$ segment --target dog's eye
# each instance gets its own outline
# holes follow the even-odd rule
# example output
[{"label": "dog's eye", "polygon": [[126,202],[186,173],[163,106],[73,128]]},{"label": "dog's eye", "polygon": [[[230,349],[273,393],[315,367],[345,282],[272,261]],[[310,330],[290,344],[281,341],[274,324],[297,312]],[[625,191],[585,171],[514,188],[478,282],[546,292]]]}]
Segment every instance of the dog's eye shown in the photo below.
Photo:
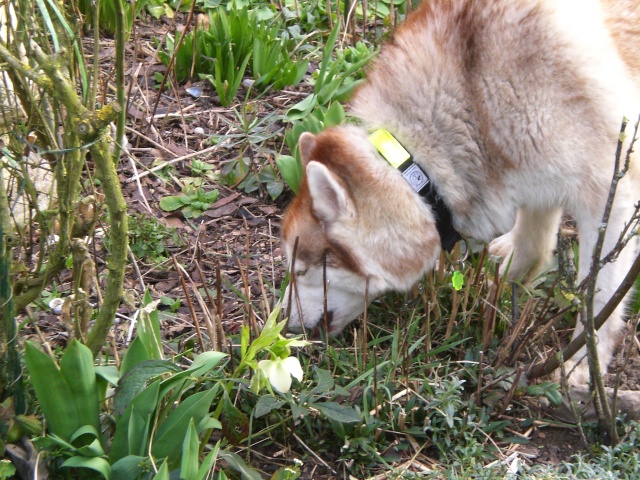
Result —
[{"label": "dog's eye", "polygon": [[305,270],[298,270],[295,272],[295,276],[297,277],[301,277],[305,275],[307,273],[307,269],[303,269]]}]

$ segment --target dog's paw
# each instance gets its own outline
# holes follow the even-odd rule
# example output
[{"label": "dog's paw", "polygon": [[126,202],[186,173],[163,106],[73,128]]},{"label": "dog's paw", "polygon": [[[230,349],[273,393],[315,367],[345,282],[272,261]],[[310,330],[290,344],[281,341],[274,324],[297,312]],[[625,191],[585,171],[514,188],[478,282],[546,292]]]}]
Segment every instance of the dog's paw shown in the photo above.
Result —
[{"label": "dog's paw", "polygon": [[508,280],[513,281],[519,280],[527,283],[548,261],[546,255],[542,255],[536,249],[537,245],[519,242],[516,246],[514,231],[511,231],[491,241],[489,248],[489,252],[494,262],[500,261],[500,272],[503,276],[506,271]]},{"label": "dog's paw", "polygon": [[513,236],[512,232],[509,232],[493,240],[489,245],[489,254],[496,259],[501,258],[500,262],[503,265],[507,264],[510,260],[514,252],[513,240]]},{"label": "dog's paw", "polygon": [[517,261],[517,256],[514,257],[514,245],[512,232],[509,232],[493,240],[489,245],[489,253],[493,261],[500,264],[500,272],[502,276],[509,267],[508,276],[511,281],[512,280],[518,278],[523,272],[518,271]]}]

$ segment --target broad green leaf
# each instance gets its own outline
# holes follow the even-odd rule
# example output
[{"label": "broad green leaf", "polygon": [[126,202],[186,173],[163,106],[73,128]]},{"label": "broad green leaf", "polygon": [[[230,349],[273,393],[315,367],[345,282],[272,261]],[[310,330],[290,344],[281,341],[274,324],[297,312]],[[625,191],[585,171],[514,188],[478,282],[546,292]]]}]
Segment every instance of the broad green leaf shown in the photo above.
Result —
[{"label": "broad green leaf", "polygon": [[114,386],[117,386],[121,375],[117,367],[112,365],[107,366],[96,366],[95,371],[97,376],[105,380],[110,384]]},{"label": "broad green leaf", "polygon": [[504,428],[509,426],[512,425],[512,422],[508,420],[502,420],[504,421],[499,421],[491,422],[487,423],[483,428],[483,432],[488,434],[496,431],[500,431],[504,430]]},{"label": "broad green leaf", "polygon": [[317,383],[316,387],[312,390],[311,394],[325,394],[333,389],[335,384],[334,378],[332,372],[324,369],[317,368],[315,371],[317,379]]},{"label": "broad green leaf", "polygon": [[157,306],[160,302],[159,299],[149,303],[145,303],[139,311],[138,326],[137,324],[138,336],[144,344],[151,359],[155,359],[159,360],[163,359],[163,352],[162,341],[160,333],[159,320]]},{"label": "broad green leaf", "polygon": [[98,472],[101,476],[107,480],[111,480],[112,477],[111,472],[111,468],[108,461],[103,458],[93,457],[85,457],[75,456],[66,460],[62,465],[64,467],[89,469]]},{"label": "broad green leaf", "polygon": [[60,370],[69,388],[70,397],[64,400],[68,402],[74,403],[76,407],[76,419],[81,426],[88,425],[94,426],[97,432],[99,425],[100,407],[92,351],[74,338],[68,346],[60,361]]},{"label": "broad green leaf", "polygon": [[141,363],[152,359],[144,343],[140,337],[136,337],[129,346],[123,358],[120,370],[120,377],[125,376],[132,368]]},{"label": "broad green leaf", "polygon": [[199,432],[209,429],[221,429],[222,425],[219,420],[211,416],[205,416],[197,426]]},{"label": "broad green leaf", "polygon": [[286,404],[286,401],[278,399],[272,395],[264,395],[259,398],[257,402],[253,413],[255,418],[259,418],[282,406]]},{"label": "broad green leaf", "polygon": [[121,378],[116,393],[114,400],[114,406],[117,412],[122,413],[131,400],[144,390],[151,380],[159,376],[168,372],[181,372],[181,369],[172,362],[161,360],[148,360],[137,365]]},{"label": "broad green leaf", "polygon": [[220,450],[219,457],[228,463],[230,467],[241,474],[243,480],[262,480],[262,476],[256,471],[247,465],[244,461],[239,455],[230,452],[226,450]]},{"label": "broad green leaf", "polygon": [[286,115],[288,120],[291,121],[302,119],[308,115],[318,103],[318,98],[316,94],[311,94],[290,108]]},{"label": "broad green leaf", "polygon": [[159,205],[164,211],[174,211],[179,209],[185,206],[184,200],[186,196],[180,195],[182,196],[168,196],[164,197],[160,200]]},{"label": "broad green leaf", "polygon": [[30,380],[32,384],[42,412],[46,420],[49,431],[67,441],[75,431],[82,426],[77,418],[75,402],[71,401],[70,389],[57,366],[50,357],[41,351],[28,340],[25,344],[25,360],[30,376]]},{"label": "broad green leaf", "polygon": [[[109,456],[111,463],[113,463],[124,457],[133,453],[131,450],[135,449],[137,453],[141,448],[146,455],[146,441],[149,432],[137,426],[151,418],[157,407],[160,382],[153,382],[132,400],[116,423],[116,431],[112,441]],[[146,425],[148,431],[151,425]]]},{"label": "broad green leaf", "polygon": [[122,458],[110,466],[113,478],[119,480],[137,480],[141,474],[146,469],[144,464],[148,461],[148,457],[129,455]]},{"label": "broad green leaf", "polygon": [[192,417],[191,419],[182,445],[182,452],[180,474],[180,478],[187,480],[195,480],[198,471],[199,457],[199,447],[198,434]]},{"label": "broad green leaf", "polygon": [[[69,442],[77,445],[76,440],[85,437],[82,442],[84,446],[77,449],[78,452],[85,456],[101,456],[105,453],[100,442],[101,436],[99,432],[92,425],[85,425],[79,429],[70,437]],[[92,438],[94,439],[90,442],[88,441]]]},{"label": "broad green leaf", "polygon": [[303,176],[303,172],[302,163],[292,156],[284,155],[278,157],[276,160],[276,164],[283,179],[293,192],[297,194],[301,185]]},{"label": "broad green leaf", "polygon": [[351,407],[347,407],[333,402],[326,402],[322,403],[317,403],[312,406],[317,409],[328,418],[343,423],[356,423],[361,421],[361,417],[355,409]]},{"label": "broad green leaf", "polygon": [[345,113],[341,103],[336,101],[333,101],[324,116],[324,121],[325,127],[337,126],[343,123],[345,118]]},{"label": "broad green leaf", "polygon": [[128,447],[128,454],[141,456],[147,454],[153,422],[151,413],[146,415],[144,412],[139,412],[134,404],[132,408],[126,431],[126,439]]},{"label": "broad green leaf", "polygon": [[[161,388],[160,397],[164,397],[167,392],[175,387],[177,383],[181,382],[186,378],[198,378],[203,376],[217,366],[221,360],[228,356],[223,352],[210,351],[199,354],[188,369],[175,374],[169,378],[161,382]],[[219,384],[217,384],[212,388],[217,391]]]},{"label": "broad green leaf", "polygon": [[322,89],[317,93],[318,103],[321,105],[326,106],[330,102],[335,99],[338,90],[342,84],[343,78],[337,77],[323,85]]},{"label": "broad green leaf", "polygon": [[77,448],[76,452],[80,455],[87,458],[96,457],[103,457],[105,454],[104,450],[100,442],[100,438],[95,438],[90,444]]},{"label": "broad green leaf", "polygon": [[220,419],[222,424],[222,432],[225,438],[233,445],[238,445],[244,441],[247,437],[249,432],[249,420],[245,414],[232,404],[226,392],[223,397],[223,402],[222,411]]},{"label": "broad green leaf", "polygon": [[154,442],[152,449],[154,455],[159,458],[168,457],[169,463],[173,464],[178,459],[181,449],[181,442],[184,438],[189,424],[189,420],[192,418],[197,425],[204,417],[208,415],[209,409],[215,395],[215,391],[211,390],[201,392],[197,393],[183,400],[159,427]]}]

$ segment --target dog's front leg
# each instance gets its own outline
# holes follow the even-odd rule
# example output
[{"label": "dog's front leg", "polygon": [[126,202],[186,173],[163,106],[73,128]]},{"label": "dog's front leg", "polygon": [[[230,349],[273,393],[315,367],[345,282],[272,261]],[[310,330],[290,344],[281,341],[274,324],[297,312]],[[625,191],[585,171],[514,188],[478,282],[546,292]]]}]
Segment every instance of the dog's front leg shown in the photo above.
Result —
[{"label": "dog's front leg", "polygon": [[542,269],[549,264],[556,245],[558,227],[562,212],[561,208],[540,209],[522,208],[518,210],[514,228],[510,231],[491,242],[489,249],[491,255],[502,257],[502,269],[509,268],[508,275],[509,279],[514,280],[529,281]]},{"label": "dog's front leg", "polygon": [[[637,239],[633,239],[618,255],[614,262],[606,262],[598,272],[591,272],[592,257],[602,219],[602,212],[595,213],[586,206],[582,212],[574,214],[579,227],[579,283],[589,275],[598,274],[594,302],[594,315],[598,314],[618,288],[629,268],[637,251]],[[632,194],[624,184],[617,193],[607,227],[601,257],[602,259],[619,246],[620,233],[631,217],[633,209]],[[621,337],[625,324],[624,319],[626,298],[616,309],[597,332],[597,348],[601,368],[605,371],[611,360],[617,344]],[[589,372],[586,357],[586,347],[582,347],[565,365],[565,370],[569,375],[569,383],[574,385],[585,384],[589,381]],[[582,321],[578,321],[574,332],[573,339],[585,329]]]}]

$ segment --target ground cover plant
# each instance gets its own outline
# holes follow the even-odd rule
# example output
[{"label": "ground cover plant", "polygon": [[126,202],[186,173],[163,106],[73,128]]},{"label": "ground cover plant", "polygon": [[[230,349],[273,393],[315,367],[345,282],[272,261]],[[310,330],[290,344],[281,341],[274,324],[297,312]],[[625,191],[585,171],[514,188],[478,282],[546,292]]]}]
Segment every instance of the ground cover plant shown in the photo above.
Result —
[{"label": "ground cover plant", "polygon": [[[0,348],[0,478],[33,478],[36,470],[55,478],[169,479],[242,478],[636,478],[639,467],[640,426],[629,418],[615,416],[606,426],[589,417],[576,424],[554,418],[544,406],[561,404],[564,385],[546,377],[527,382],[527,369],[565,346],[585,295],[570,284],[575,237],[569,220],[561,229],[559,263],[527,286],[505,282],[481,245],[460,244],[409,294],[389,294],[371,304],[361,320],[339,338],[286,336],[286,318],[276,305],[288,280],[278,237],[279,214],[299,184],[301,173],[296,145],[300,134],[350,120],[343,104],[382,40],[412,7],[406,2],[243,1],[145,2],[78,2],[63,9],[54,2],[18,1],[2,7],[10,27],[0,37],[0,56],[7,67],[2,90],[2,167],[0,171]],[[619,365],[606,379],[608,385],[638,391],[637,313],[640,296],[636,296],[628,334],[620,348]],[[55,180],[35,182],[41,169]]]}]

